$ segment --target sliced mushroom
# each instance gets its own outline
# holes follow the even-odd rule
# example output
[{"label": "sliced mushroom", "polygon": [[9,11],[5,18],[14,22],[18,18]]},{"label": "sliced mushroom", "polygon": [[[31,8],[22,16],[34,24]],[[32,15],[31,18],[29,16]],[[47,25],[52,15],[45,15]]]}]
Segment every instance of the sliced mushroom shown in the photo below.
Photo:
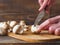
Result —
[{"label": "sliced mushroom", "polygon": [[19,34],[23,34],[24,33],[23,28],[21,31],[20,29],[17,33]]},{"label": "sliced mushroom", "polygon": [[29,26],[25,25],[24,27],[24,31],[28,31],[29,30]]},{"label": "sliced mushroom", "polygon": [[13,32],[14,33],[16,33],[20,30],[21,26],[20,25],[16,25],[15,27],[14,25]]},{"label": "sliced mushroom", "polygon": [[11,32],[13,28],[17,23],[16,21],[8,21],[7,24],[9,25],[9,29],[8,32]]},{"label": "sliced mushroom", "polygon": [[11,21],[10,23],[10,27],[14,27],[17,23],[16,21]]},{"label": "sliced mushroom", "polygon": [[31,32],[34,33],[39,33],[37,32],[38,26],[39,25],[34,26],[33,24],[31,27]]},{"label": "sliced mushroom", "polygon": [[24,20],[21,20],[19,24],[22,26],[26,25]]}]

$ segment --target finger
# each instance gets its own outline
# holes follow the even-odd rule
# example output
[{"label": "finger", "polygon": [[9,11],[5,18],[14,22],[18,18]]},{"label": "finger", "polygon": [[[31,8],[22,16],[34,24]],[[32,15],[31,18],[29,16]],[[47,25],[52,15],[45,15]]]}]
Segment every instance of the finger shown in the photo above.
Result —
[{"label": "finger", "polygon": [[49,27],[53,24],[50,24],[46,26],[45,25],[44,30],[49,30]]},{"label": "finger", "polygon": [[44,0],[44,1],[39,10],[40,11],[41,11],[45,8],[48,3],[48,0]]},{"label": "finger", "polygon": [[50,23],[58,23],[60,19],[60,14],[59,16],[53,17],[49,19],[48,19]]},{"label": "finger", "polygon": [[50,6],[47,6],[45,9],[47,14],[49,15],[50,13]]},{"label": "finger", "polygon": [[40,25],[37,31],[41,31],[43,29],[47,26],[52,24],[56,22],[56,20],[60,19],[60,16],[56,16],[56,17],[51,18],[45,21],[41,24]]},{"label": "finger", "polygon": [[60,35],[60,28],[57,28],[55,31],[55,35]]},{"label": "finger", "polygon": [[[43,0],[38,0],[39,5],[41,6],[43,4]],[[40,8],[39,7],[39,9],[40,9]]]},{"label": "finger", "polygon": [[48,30],[49,34],[54,34],[54,32],[56,28],[55,29],[56,24],[51,25],[49,28],[49,32]]},{"label": "finger", "polygon": [[41,29],[47,28],[48,25],[50,25],[50,21],[48,20],[47,20],[41,24],[40,25],[38,29],[38,31],[43,30]]},{"label": "finger", "polygon": [[38,0],[39,5],[41,6],[43,2],[43,0]]},{"label": "finger", "polygon": [[54,34],[55,30],[60,27],[60,26],[59,22],[58,24],[54,24],[49,27],[49,32],[50,34]]},{"label": "finger", "polygon": [[50,9],[53,5],[54,4],[54,0],[49,0],[46,8],[46,12],[49,16],[50,13]]},{"label": "finger", "polygon": [[49,6],[54,5],[55,1],[56,0],[49,0],[48,3]]},{"label": "finger", "polygon": [[51,0],[49,0],[48,3],[49,6],[51,4]]}]

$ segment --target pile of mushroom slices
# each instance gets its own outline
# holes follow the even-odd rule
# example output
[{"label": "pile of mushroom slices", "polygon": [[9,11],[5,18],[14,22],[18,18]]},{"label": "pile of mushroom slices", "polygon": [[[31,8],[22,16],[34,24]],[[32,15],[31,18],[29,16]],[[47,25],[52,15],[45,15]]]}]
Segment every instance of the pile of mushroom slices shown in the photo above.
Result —
[{"label": "pile of mushroom slices", "polygon": [[6,35],[9,33],[7,32],[12,32],[16,34],[18,33],[19,34],[23,34],[24,32],[29,30],[29,28],[25,23],[25,21],[20,21],[18,24],[17,21],[8,21],[6,22],[0,22],[0,35],[3,35],[1,36]]}]

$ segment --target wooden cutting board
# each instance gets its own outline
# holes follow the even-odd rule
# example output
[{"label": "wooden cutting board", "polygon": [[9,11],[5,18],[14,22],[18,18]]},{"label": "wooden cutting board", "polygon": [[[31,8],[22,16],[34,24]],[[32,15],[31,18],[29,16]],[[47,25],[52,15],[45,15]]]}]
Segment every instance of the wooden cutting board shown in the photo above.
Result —
[{"label": "wooden cutting board", "polygon": [[47,32],[49,31],[43,31],[39,34],[33,34],[29,31],[27,32],[26,32],[22,35],[10,33],[8,33],[8,36],[21,40],[25,40],[24,41],[35,43],[33,42],[42,42],[51,40],[60,39],[60,36],[52,35]]}]

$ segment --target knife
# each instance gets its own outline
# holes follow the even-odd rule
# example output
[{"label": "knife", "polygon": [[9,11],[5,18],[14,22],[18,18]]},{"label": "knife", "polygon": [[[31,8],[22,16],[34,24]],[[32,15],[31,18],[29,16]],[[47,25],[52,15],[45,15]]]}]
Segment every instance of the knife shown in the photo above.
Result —
[{"label": "knife", "polygon": [[41,21],[45,14],[45,10],[42,10],[38,15],[34,23],[34,26],[39,25],[37,24]]}]

